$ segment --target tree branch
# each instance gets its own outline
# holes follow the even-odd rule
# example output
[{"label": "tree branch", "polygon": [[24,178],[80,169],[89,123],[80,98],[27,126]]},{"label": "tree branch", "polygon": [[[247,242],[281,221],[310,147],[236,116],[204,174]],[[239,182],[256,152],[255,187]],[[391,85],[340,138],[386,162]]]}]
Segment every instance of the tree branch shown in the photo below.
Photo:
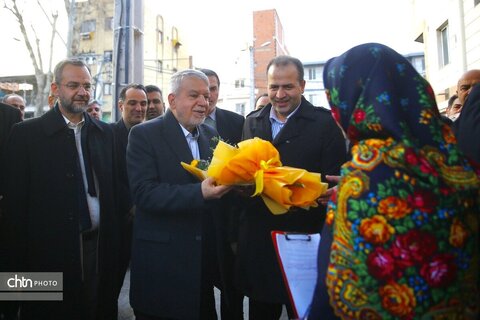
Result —
[{"label": "tree branch", "polygon": [[23,18],[17,6],[16,1],[17,0],[11,0],[13,5],[13,7],[11,8],[7,6],[5,0],[4,3],[4,7],[10,11],[14,15],[17,20],[26,45],[34,68],[35,70],[35,74],[41,74],[44,72],[43,71],[39,66],[36,59],[33,48],[28,37],[24,23]]},{"label": "tree branch", "polygon": [[36,44],[38,59],[39,68],[43,71],[43,66],[42,55],[40,49],[40,39],[39,39],[33,26],[34,25],[31,25],[32,31],[34,35],[36,40]]}]

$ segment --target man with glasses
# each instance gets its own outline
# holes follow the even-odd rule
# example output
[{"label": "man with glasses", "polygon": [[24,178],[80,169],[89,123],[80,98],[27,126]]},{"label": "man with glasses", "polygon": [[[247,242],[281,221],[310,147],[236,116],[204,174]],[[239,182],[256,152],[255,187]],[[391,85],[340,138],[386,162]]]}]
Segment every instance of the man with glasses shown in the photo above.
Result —
[{"label": "man with glasses", "polygon": [[81,60],[67,59],[59,63],[55,68],[51,90],[57,101],[53,109],[41,116],[14,126],[6,147],[6,159],[5,186],[7,246],[10,250],[9,259],[9,269],[13,272],[60,272],[63,277],[63,298],[59,301],[20,301],[21,319],[83,319],[116,319],[117,309],[116,285],[118,280],[120,241],[120,223],[117,215],[113,135],[111,127],[101,121],[93,121],[86,111],[92,89],[92,78],[89,68]]}]

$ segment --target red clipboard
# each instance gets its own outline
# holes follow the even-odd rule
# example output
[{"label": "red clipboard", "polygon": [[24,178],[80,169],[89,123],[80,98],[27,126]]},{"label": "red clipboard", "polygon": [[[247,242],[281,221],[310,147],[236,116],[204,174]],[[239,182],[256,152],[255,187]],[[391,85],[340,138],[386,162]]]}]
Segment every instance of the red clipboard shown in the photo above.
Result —
[{"label": "red clipboard", "polygon": [[317,265],[318,249],[321,237],[319,233],[311,234],[286,232],[282,231],[272,231],[271,234],[274,247],[288,294],[293,310],[296,319],[303,319],[307,314],[312,299],[316,284],[317,278]]}]

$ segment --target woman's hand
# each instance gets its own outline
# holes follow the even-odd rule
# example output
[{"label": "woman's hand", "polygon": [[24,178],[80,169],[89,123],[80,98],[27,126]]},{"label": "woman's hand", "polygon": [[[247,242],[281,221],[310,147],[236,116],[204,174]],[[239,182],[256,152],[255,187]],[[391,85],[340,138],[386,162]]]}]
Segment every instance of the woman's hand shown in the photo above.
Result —
[{"label": "woman's hand", "polygon": [[[328,202],[331,196],[337,189],[337,185],[334,186],[334,187],[327,189],[327,191],[318,198],[317,201],[320,204],[325,205],[323,206],[327,205]],[[338,176],[326,175],[325,178],[328,182],[332,182],[338,184],[339,180],[340,180],[340,176]]]}]

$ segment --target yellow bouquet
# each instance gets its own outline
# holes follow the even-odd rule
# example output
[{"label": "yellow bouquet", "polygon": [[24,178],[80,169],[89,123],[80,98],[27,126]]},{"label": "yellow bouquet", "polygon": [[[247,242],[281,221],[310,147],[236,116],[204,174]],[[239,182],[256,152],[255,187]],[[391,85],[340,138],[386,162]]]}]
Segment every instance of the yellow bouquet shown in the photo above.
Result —
[{"label": "yellow bouquet", "polygon": [[321,174],[282,165],[279,154],[275,147],[269,142],[258,138],[254,138],[240,142],[237,148],[220,140],[213,153],[213,157],[206,170],[202,170],[200,160],[193,160],[191,164],[181,163],[184,168],[199,178],[213,177],[219,185],[236,185],[241,186],[254,185],[255,191],[252,196],[261,196],[265,204],[273,214],[284,214],[292,207],[298,207],[306,209],[318,206],[316,199],[327,190],[329,184],[321,182]]}]

